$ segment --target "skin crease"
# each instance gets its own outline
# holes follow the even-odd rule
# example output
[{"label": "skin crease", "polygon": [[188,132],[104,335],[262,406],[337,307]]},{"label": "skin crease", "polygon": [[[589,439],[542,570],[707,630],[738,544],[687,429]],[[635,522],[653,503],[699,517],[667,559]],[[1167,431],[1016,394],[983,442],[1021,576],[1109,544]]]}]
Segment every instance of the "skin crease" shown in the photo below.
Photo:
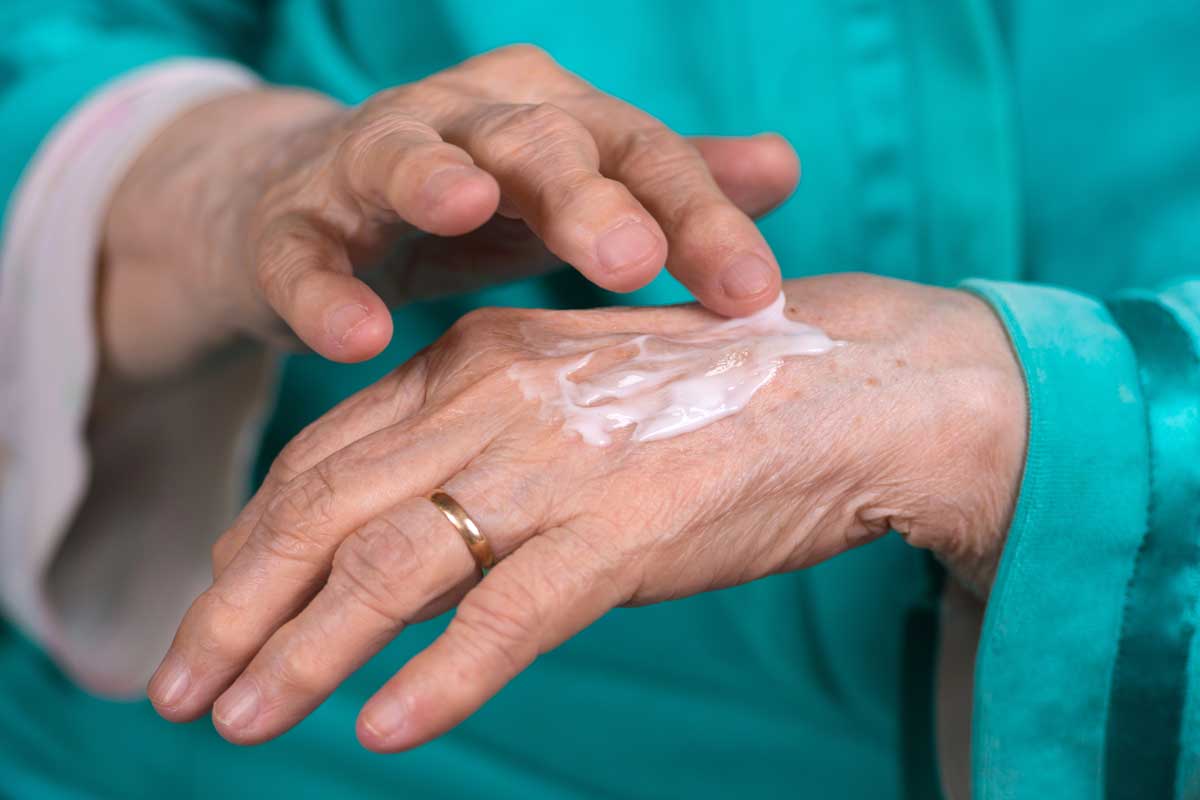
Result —
[{"label": "skin crease", "polygon": [[[740,413],[676,438],[634,445],[619,431],[610,447],[591,447],[546,418],[536,398],[527,399],[508,374],[513,364],[551,380],[563,361],[529,345],[530,338],[565,341],[632,332],[672,335],[706,324],[709,314],[694,306],[565,312],[489,308],[467,315],[433,346],[311,425],[281,453],[263,486],[214,549],[214,585],[191,606],[148,692],[160,714],[174,721],[191,720],[211,710],[219,733],[243,745],[276,737],[310,713],[335,687],[405,627],[458,605],[452,621],[435,643],[409,661],[363,708],[356,732],[365,747],[387,753],[426,743],[466,718],[530,663],[616,606],[654,603],[810,566],[896,529],[914,546],[931,550],[984,595],[995,569],[1017,492],[1025,449],[1025,396],[1022,376],[1000,323],[985,304],[968,294],[867,275],[843,274],[786,282],[787,313],[846,343],[825,355],[791,358]],[[443,485],[484,530],[501,562],[480,581],[459,534],[424,496]]]},{"label": "skin crease", "polygon": [[111,374],[137,383],[189,370],[215,351],[262,342],[302,344],[335,361],[357,362],[379,354],[393,334],[388,305],[466,290],[555,268],[565,261],[608,290],[628,291],[647,284],[665,264],[704,305],[727,317],[748,314],[769,304],[780,293],[779,265],[751,219],[785,200],[800,176],[796,154],[780,136],[684,139],[647,114],[596,90],[533,46],[517,45],[487,53],[417,82],[381,92],[354,109],[312,92],[270,88],[222,97],[184,114],[147,146],[114,193],[104,232],[98,313],[105,368]]}]

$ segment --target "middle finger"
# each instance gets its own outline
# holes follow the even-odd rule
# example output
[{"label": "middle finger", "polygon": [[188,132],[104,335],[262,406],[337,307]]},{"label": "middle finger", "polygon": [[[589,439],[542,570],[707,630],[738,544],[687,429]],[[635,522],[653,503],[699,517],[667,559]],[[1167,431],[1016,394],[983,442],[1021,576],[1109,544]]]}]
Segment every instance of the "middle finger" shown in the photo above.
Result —
[{"label": "middle finger", "polygon": [[478,105],[441,121],[440,132],[446,140],[463,148],[499,182],[505,202],[510,203],[550,250],[600,286],[617,291],[629,291],[647,284],[657,273],[666,259],[667,240],[654,218],[622,183],[601,175],[596,144],[586,126],[561,108],[551,103]]},{"label": "middle finger", "polygon": [[653,215],[667,235],[670,253],[666,268],[708,308],[726,316],[742,316],[764,307],[781,292],[781,272],[772,252],[754,222],[725,195],[715,180],[700,150],[650,115],[611,97],[581,99],[569,107],[594,135],[600,157],[601,172],[623,183]]}]

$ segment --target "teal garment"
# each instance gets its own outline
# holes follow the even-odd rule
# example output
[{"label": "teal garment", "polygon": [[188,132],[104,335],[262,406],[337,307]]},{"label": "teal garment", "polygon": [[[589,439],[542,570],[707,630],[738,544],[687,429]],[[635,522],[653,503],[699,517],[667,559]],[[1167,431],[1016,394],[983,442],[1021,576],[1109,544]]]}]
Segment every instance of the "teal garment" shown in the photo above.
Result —
[{"label": "teal garment", "polygon": [[[805,162],[801,192],[761,225],[789,277],[852,269],[966,288],[989,300],[1008,328],[1030,386],[1029,452],[1018,507],[987,613],[976,676],[972,765],[976,798],[1188,798],[1200,795],[1200,710],[1195,663],[1200,425],[1200,281],[1190,281],[1200,243],[1200,13],[1193,0],[1163,0],[1147,11],[1118,1],[1054,3],[959,0],[820,2],[507,3],[501,13],[468,0],[429,3],[352,0],[240,3],[233,0],[80,0],[55,4],[14,2],[0,9],[0,118],[7,123],[0,175],[7,196],[40,139],[87,93],[123,71],[177,54],[239,59],[271,81],[311,86],[351,102],[512,40],[540,43],[569,68],[685,132],[736,134],[773,128],[791,139]],[[144,704],[86,697],[10,626],[0,631],[0,795],[19,797],[295,796],[684,797],[772,796],[932,798],[938,795],[931,717],[937,595],[943,578],[931,560],[891,537],[809,570],[650,608],[617,610],[540,661],[461,727],[428,747],[394,758],[367,754],[352,739],[353,716],[369,694],[442,628],[445,618],[406,631],[307,720],[276,742],[246,751],[221,742],[207,721],[171,727]],[[398,311],[395,343],[369,365],[337,366],[307,356],[289,360],[262,451],[263,465],[300,426],[429,342],[462,312],[482,304],[560,306],[684,301],[686,293],[668,276],[629,296],[612,296],[566,273]]]}]

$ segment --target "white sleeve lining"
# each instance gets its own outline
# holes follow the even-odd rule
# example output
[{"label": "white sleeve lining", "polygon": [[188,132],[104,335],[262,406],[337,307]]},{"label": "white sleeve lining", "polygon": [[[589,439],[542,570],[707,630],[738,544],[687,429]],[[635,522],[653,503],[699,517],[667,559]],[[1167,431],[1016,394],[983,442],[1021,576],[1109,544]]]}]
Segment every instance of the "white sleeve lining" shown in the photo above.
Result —
[{"label": "white sleeve lining", "polygon": [[96,269],[104,219],[111,194],[142,148],[175,116],[207,100],[256,85],[257,77],[234,62],[181,59],[161,62],[120,77],[86,99],[49,134],[26,169],[12,197],[0,246],[0,608],[44,647],[72,677],[94,692],[125,697],[141,692],[185,607],[210,578],[209,547],[239,506],[274,377],[272,358],[259,349],[230,356],[121,404],[101,418],[90,419],[97,364]]}]

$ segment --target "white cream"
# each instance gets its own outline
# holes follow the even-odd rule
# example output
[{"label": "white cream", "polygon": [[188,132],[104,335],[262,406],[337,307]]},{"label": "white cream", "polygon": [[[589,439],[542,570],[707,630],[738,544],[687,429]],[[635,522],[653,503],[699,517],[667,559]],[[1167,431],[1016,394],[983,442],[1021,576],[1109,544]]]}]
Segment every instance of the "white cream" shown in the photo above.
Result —
[{"label": "white cream", "polygon": [[547,382],[544,370],[515,364],[508,373],[517,381],[526,397],[539,399],[546,410],[561,417],[567,429],[578,432],[585,442],[599,446],[610,444],[612,431],[632,426],[632,439],[639,442],[658,440],[693,431],[741,411],[754,395],[774,378],[786,357],[826,353],[838,345],[819,329],[787,318],[785,314],[782,294],[771,306],[749,317],[737,319],[712,318],[693,330],[669,336],[629,333],[555,343],[537,348],[547,357],[575,356],[558,369],[553,382]]}]

